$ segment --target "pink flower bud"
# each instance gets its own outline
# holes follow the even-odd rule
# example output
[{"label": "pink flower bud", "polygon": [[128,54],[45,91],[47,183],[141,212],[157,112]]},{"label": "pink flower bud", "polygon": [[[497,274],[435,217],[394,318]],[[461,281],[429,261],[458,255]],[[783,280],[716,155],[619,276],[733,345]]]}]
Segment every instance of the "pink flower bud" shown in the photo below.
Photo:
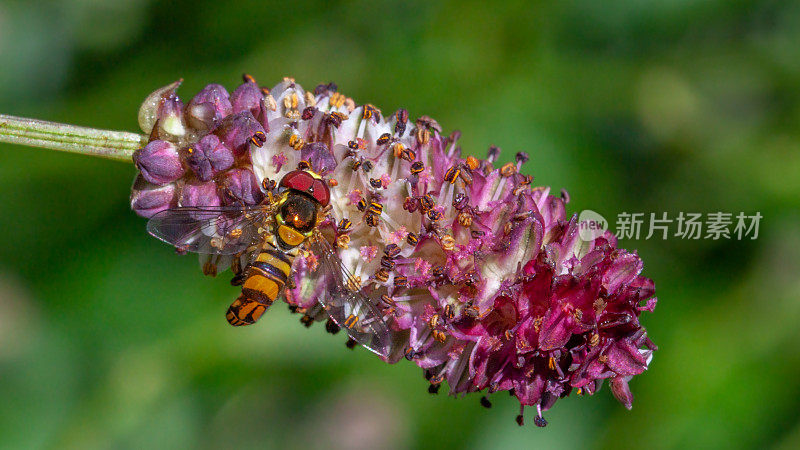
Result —
[{"label": "pink flower bud", "polygon": [[178,80],[151,93],[144,101],[140,107],[138,118],[140,127],[145,134],[150,134],[156,122],[158,113],[163,100],[173,94],[182,81]]},{"label": "pink flower bud", "polygon": [[164,184],[174,181],[183,176],[184,172],[176,146],[171,142],[160,140],[150,141],[144,148],[142,148],[136,151],[133,156],[134,163],[141,173],[144,178],[149,182],[156,184]]},{"label": "pink flower bud", "polygon": [[212,129],[220,120],[232,113],[232,107],[227,90],[222,86],[218,84],[209,84],[192,99],[187,107],[187,120],[192,127],[202,130],[207,129]]},{"label": "pink flower bud", "polygon": [[222,193],[223,199],[226,204],[232,204],[243,203],[249,205],[255,205],[261,203],[264,198],[264,194],[261,190],[259,181],[253,172],[247,169],[235,169],[226,173],[221,183],[223,187]]},{"label": "pink flower bud", "polygon": [[141,174],[136,179],[132,188],[131,201],[131,208],[139,215],[146,218],[150,218],[157,213],[175,206],[175,198],[176,188],[174,184],[166,184],[162,186],[153,185],[145,180]]},{"label": "pink flower bud", "polygon": [[187,150],[187,156],[186,160],[187,164],[199,179],[203,181],[208,181],[219,172],[226,170],[232,166],[234,161],[234,156],[230,149],[223,145],[219,138],[215,134],[210,134],[205,136],[194,145],[190,146]]},{"label": "pink flower bud", "polygon": [[245,111],[250,111],[254,116],[258,116],[260,112],[261,103],[264,96],[261,90],[257,84],[253,82],[245,82],[236,89],[231,95],[231,101],[233,113],[237,113]]},{"label": "pink flower bud", "polygon": [[183,207],[210,206],[221,206],[221,200],[218,194],[216,182],[200,182],[198,183],[191,183],[184,185],[181,194],[179,204]]},{"label": "pink flower bud", "polygon": [[226,146],[232,150],[235,156],[239,156],[249,151],[250,143],[260,144],[267,138],[263,127],[254,117],[250,110],[227,116],[214,132],[222,141]]},{"label": "pink flower bud", "polygon": [[186,133],[186,129],[184,121],[183,112],[184,104],[172,90],[163,99],[157,114],[158,136],[160,139],[173,140],[181,139]]},{"label": "pink flower bud", "polygon": [[632,409],[633,395],[629,387],[628,380],[631,377],[621,377],[617,376],[617,377],[612,378],[610,383],[612,392],[616,399],[628,409]]}]

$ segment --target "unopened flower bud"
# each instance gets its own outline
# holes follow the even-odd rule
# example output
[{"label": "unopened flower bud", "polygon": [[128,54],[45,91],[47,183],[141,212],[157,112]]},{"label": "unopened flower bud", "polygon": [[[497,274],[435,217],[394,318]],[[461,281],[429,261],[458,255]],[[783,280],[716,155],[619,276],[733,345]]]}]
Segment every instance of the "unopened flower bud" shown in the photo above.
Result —
[{"label": "unopened flower bud", "polygon": [[191,126],[197,129],[211,129],[223,118],[232,113],[232,107],[227,90],[222,86],[218,84],[209,84],[194,97],[189,103],[187,110],[187,120]]},{"label": "unopened flower bud", "polygon": [[337,163],[333,154],[325,143],[322,142],[306,143],[301,150],[301,159],[310,163],[313,170],[319,173],[324,173],[332,171],[336,167]]},{"label": "unopened flower bud", "polygon": [[263,98],[263,94],[259,86],[254,82],[245,82],[236,89],[231,95],[230,99],[232,106],[233,113],[237,113],[245,111],[249,111],[256,117],[260,111],[260,106]]},{"label": "unopened flower bud", "polygon": [[225,174],[221,184],[224,188],[222,192],[223,201],[227,204],[243,203],[249,205],[255,205],[261,203],[264,198],[264,194],[260,188],[260,184],[256,176],[249,169],[235,169],[229,171]]},{"label": "unopened flower bud", "polygon": [[182,137],[186,134],[186,130],[184,121],[183,112],[184,104],[172,90],[163,100],[158,110],[157,116],[158,132],[158,137],[162,139],[172,140],[176,140]]},{"label": "unopened flower bud", "polygon": [[163,99],[174,93],[182,81],[178,80],[153,92],[144,100],[139,109],[138,118],[139,126],[145,134],[150,134],[155,124],[160,107]]},{"label": "unopened flower bud", "polygon": [[185,207],[191,207],[200,206],[205,207],[209,206],[213,207],[221,205],[221,200],[218,194],[216,182],[202,182],[200,183],[192,183],[184,185],[180,198],[180,206]]},{"label": "unopened flower bud", "polygon": [[146,218],[150,218],[157,213],[175,206],[175,197],[176,188],[174,184],[166,184],[162,186],[158,186],[150,183],[145,180],[141,174],[136,179],[133,186],[131,196],[131,208],[139,215]]},{"label": "unopened flower bud", "polygon": [[184,170],[181,164],[177,148],[171,142],[160,140],[156,140],[150,142],[144,147],[136,151],[133,156],[134,163],[141,173],[145,180],[151,183],[160,185],[174,181],[183,176]]},{"label": "unopened flower bud", "polygon": [[187,164],[200,180],[207,181],[220,172],[226,170],[232,166],[234,161],[234,156],[231,150],[224,145],[215,134],[210,134],[205,136],[198,142],[187,149],[187,156],[186,160]]},{"label": "unopened flower bud", "polygon": [[[226,146],[232,150],[235,156],[241,155],[249,151],[249,143],[254,142],[253,138],[258,136],[265,137],[265,131],[263,127],[254,117],[250,111],[245,111],[226,117],[214,132],[222,141]],[[258,140],[255,142],[264,142]]]},{"label": "unopened flower bud", "polygon": [[610,383],[612,392],[616,399],[628,409],[632,409],[633,395],[629,387],[627,377],[622,377],[618,376],[613,378],[612,378]]}]

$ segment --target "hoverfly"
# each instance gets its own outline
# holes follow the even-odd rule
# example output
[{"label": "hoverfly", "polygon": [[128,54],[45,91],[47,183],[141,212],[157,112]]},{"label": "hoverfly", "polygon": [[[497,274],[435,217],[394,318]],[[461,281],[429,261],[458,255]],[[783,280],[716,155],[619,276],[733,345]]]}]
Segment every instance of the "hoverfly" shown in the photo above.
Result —
[{"label": "hoverfly", "polygon": [[244,263],[231,265],[235,276],[231,283],[241,286],[241,293],[230,306],[225,317],[232,326],[250,325],[256,322],[279,296],[292,273],[292,264],[301,249],[313,253],[317,260],[316,278],[326,283],[318,300],[332,320],[349,334],[351,338],[378,355],[387,356],[390,350],[391,334],[379,307],[361,289],[360,284],[342,263],[336,252],[317,227],[325,220],[324,210],[330,202],[330,190],[322,177],[308,169],[290,171],[281,179],[276,194],[269,193],[261,204],[254,206],[235,205],[212,207],[177,207],[163,211],[153,216],[146,226],[150,234],[180,250],[212,255],[228,255]]}]

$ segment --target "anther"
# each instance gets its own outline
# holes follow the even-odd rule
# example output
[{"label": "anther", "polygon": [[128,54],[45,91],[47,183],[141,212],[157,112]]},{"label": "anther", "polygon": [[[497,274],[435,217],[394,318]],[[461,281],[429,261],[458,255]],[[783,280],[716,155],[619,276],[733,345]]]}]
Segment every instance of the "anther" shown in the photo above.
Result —
[{"label": "anther", "polygon": [[364,219],[367,225],[373,227],[377,227],[379,224],[379,216],[375,214],[369,212],[365,214]]},{"label": "anther", "polygon": [[461,171],[459,167],[457,166],[451,166],[446,172],[444,176],[444,180],[450,184],[454,184],[456,181]]},{"label": "anther", "polygon": [[364,110],[363,115],[364,119],[369,119],[378,114],[379,114],[379,110],[372,105],[368,104],[364,106]]},{"label": "anther", "polygon": [[259,148],[263,146],[263,145],[266,141],[266,136],[264,132],[260,131],[256,131],[252,137],[251,138],[251,142]]},{"label": "anther", "polygon": [[456,209],[461,210],[468,206],[469,200],[469,199],[466,195],[466,194],[459,192],[454,196],[452,204]]},{"label": "anther", "polygon": [[[442,248],[446,251],[450,251],[454,250],[455,246],[455,242],[454,237],[448,234],[446,234],[441,238],[441,242]],[[430,212],[429,215],[430,217]]]},{"label": "anther", "polygon": [[316,105],[316,99],[314,95],[310,92],[306,91],[304,97],[307,105],[311,107],[315,107]]},{"label": "anther", "polygon": [[425,128],[417,128],[416,133],[416,138],[419,144],[425,146],[423,145],[427,145],[430,140],[430,131],[429,131]]},{"label": "anther", "polygon": [[344,104],[345,100],[345,96],[337,92],[334,92],[331,96],[329,100],[329,104],[334,108],[338,108],[342,106]]},{"label": "anther", "polygon": [[569,194],[567,190],[562,188],[560,194],[561,192],[561,197],[565,204],[569,203],[570,202],[570,198]]},{"label": "anther", "polygon": [[412,150],[408,148],[403,148],[399,155],[401,159],[402,159],[406,160],[410,162],[415,160],[416,158],[416,153]]},{"label": "anther", "polygon": [[383,207],[381,203],[373,201],[371,201],[369,207],[369,211],[374,214],[380,215],[383,211]]},{"label": "anther", "polygon": [[479,163],[478,159],[473,156],[468,156],[466,159],[466,163],[467,167],[471,170],[475,170],[479,167]]},{"label": "anther", "polygon": [[404,109],[399,109],[396,114],[397,122],[396,122],[394,131],[396,135],[401,136],[404,134],[408,120],[408,111]]},{"label": "anther", "polygon": [[273,190],[274,190],[277,185],[275,181],[268,178],[264,178],[262,181],[261,185],[265,192],[269,192]]},{"label": "anther", "polygon": [[415,212],[418,209],[419,203],[415,198],[411,197],[406,197],[404,200],[403,205],[403,209],[411,213]]},{"label": "anther", "polygon": [[401,251],[399,247],[395,244],[388,244],[384,249],[384,253],[387,257],[391,258],[395,258],[399,255]]},{"label": "anther", "polygon": [[390,141],[391,135],[388,133],[383,133],[375,142],[379,145],[384,145]]},{"label": "anther", "polygon": [[313,106],[309,106],[305,108],[304,109],[301,116],[302,120],[310,120],[314,115],[317,110],[317,108]]},{"label": "anther", "polygon": [[442,219],[443,218],[443,214],[441,212],[434,209],[430,209],[427,213],[428,219],[434,222]]},{"label": "anther", "polygon": [[388,270],[392,270],[396,267],[396,263],[393,259],[386,255],[383,255],[380,263],[382,267]]},{"label": "anther", "polygon": [[435,206],[435,202],[433,198],[430,194],[424,194],[420,199],[420,207],[423,212],[427,212]]},{"label": "anther", "polygon": [[381,282],[382,283],[384,283],[388,281],[389,273],[385,268],[381,267],[375,274],[375,279]]},{"label": "anther", "polygon": [[337,237],[336,241],[337,247],[342,249],[346,249],[349,247],[350,239],[349,235],[345,234]]},{"label": "anther", "polygon": [[342,218],[344,219],[341,219],[338,225],[338,230],[341,232],[345,232],[349,231],[352,226],[352,222],[348,219],[346,218]]},{"label": "anther", "polygon": [[463,226],[468,228],[472,225],[473,217],[471,213],[467,211],[461,211],[458,215],[457,219],[458,219],[459,224]]},{"label": "anther", "polygon": [[384,293],[381,297],[381,301],[388,306],[396,306],[396,304],[392,297]]},{"label": "anther", "polygon": [[509,162],[505,164],[501,167],[500,172],[501,176],[505,177],[509,177],[517,173],[517,168],[514,164]]},{"label": "anther", "polygon": [[444,316],[447,321],[449,321],[453,320],[455,316],[455,312],[452,310],[454,309],[452,305],[448,303],[448,304],[445,305],[444,312]]},{"label": "anther", "polygon": [[492,145],[493,146],[490,146],[487,152],[487,161],[490,163],[494,163],[498,157],[500,153],[500,148],[496,146]]}]

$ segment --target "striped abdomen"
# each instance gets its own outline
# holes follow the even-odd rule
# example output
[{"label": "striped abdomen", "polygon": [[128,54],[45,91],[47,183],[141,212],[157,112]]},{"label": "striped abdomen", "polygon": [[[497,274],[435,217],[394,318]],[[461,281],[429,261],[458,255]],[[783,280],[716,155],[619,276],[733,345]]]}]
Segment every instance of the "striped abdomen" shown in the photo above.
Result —
[{"label": "striped abdomen", "polygon": [[262,252],[251,265],[245,269],[245,277],[242,287],[242,293],[229,307],[226,318],[231,325],[236,326],[248,325],[256,322],[271,305],[279,295],[289,276],[294,255],[285,253],[271,248]]}]

